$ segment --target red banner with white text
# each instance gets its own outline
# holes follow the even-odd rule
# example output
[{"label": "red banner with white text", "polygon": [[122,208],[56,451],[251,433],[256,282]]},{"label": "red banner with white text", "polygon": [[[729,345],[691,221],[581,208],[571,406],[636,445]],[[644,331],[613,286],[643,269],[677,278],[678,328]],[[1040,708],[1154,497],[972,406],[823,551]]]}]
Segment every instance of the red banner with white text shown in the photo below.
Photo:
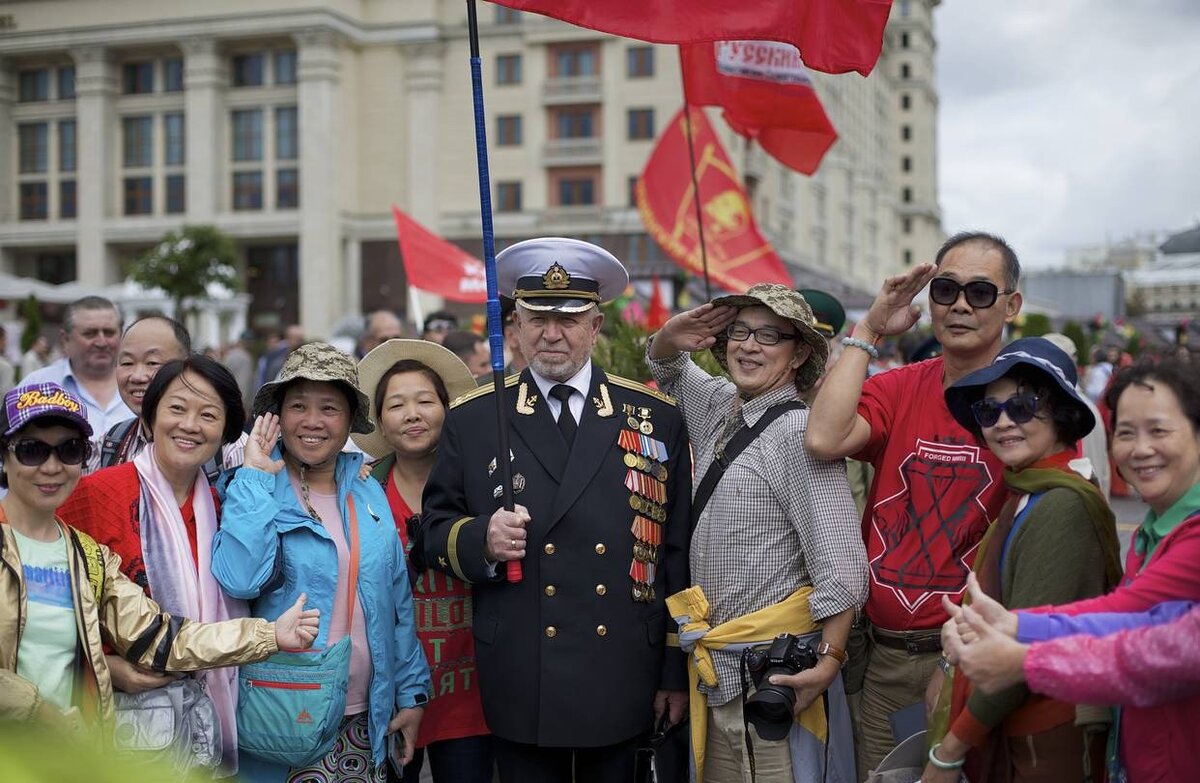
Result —
[{"label": "red banner with white text", "polygon": [[393,205],[393,212],[408,283],[411,287],[441,296],[452,301],[471,303],[481,303],[487,300],[485,265],[457,246],[429,231]]}]

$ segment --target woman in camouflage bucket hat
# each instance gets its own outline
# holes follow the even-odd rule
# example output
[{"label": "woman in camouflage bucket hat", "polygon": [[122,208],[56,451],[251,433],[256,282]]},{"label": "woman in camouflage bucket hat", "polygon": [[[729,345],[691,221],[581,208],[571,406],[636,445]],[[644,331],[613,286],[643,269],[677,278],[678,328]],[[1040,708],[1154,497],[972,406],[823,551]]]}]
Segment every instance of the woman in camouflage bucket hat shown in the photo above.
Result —
[{"label": "woman in camouflage bucket hat", "polygon": [[[802,295],[796,291],[781,285],[764,283],[752,286],[745,294],[720,297],[713,300],[714,310],[726,306],[737,308],[764,306],[777,315],[790,321],[795,327],[798,340],[812,349],[808,357],[797,370],[795,382],[798,391],[803,392],[810,388],[819,380],[825,369],[829,351],[828,341],[815,327],[816,320],[810,307]],[[723,329],[714,335],[716,341],[710,350],[725,372],[729,372],[727,352],[729,338],[727,330]],[[736,318],[736,312],[728,322]]]},{"label": "woman in camouflage bucket hat", "polygon": [[279,414],[284,394],[288,387],[301,380],[333,383],[342,389],[351,405],[350,433],[371,434],[374,430],[374,425],[370,418],[370,400],[360,389],[357,366],[351,357],[328,343],[312,342],[299,347],[287,357],[276,380],[266,383],[258,390],[253,403],[252,417],[256,419],[265,413]]}]

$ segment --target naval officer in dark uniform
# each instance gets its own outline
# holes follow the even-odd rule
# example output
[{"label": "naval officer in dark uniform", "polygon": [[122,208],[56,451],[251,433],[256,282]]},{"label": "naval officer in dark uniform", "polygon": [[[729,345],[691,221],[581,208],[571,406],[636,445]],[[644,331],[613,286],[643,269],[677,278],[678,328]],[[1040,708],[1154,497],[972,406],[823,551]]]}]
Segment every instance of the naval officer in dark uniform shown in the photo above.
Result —
[{"label": "naval officer in dark uniform", "polygon": [[[685,428],[673,400],[641,384],[605,373],[590,358],[604,318],[597,305],[623,293],[629,277],[618,260],[600,247],[574,239],[544,238],[517,243],[496,257],[500,291],[515,298],[519,345],[530,366],[504,384],[511,455],[498,454],[494,391],[490,385],[458,399],[449,412],[422,505],[427,562],[472,584],[478,675],[486,721],[495,736],[498,767],[503,783],[628,783],[633,779],[635,749],[661,713],[678,722],[686,711],[686,660],[673,641],[675,628],[664,606],[665,597],[687,587],[691,466]],[[511,460],[516,509],[501,510],[499,458]],[[505,563],[520,561],[524,580],[513,585],[505,580]]]}]

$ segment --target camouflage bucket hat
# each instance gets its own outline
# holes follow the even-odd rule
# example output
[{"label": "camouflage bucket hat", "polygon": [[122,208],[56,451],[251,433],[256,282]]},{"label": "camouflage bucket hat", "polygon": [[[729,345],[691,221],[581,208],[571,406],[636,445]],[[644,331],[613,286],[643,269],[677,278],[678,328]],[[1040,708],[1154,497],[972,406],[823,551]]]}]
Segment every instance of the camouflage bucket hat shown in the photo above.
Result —
[{"label": "camouflage bucket hat", "polygon": [[[713,304],[717,306],[732,306],[740,309],[752,306],[765,306],[777,315],[792,322],[800,338],[812,348],[810,356],[798,370],[795,382],[798,390],[802,392],[812,387],[823,374],[828,359],[829,349],[827,339],[817,331],[812,310],[802,295],[796,291],[781,285],[763,283],[754,285],[742,295],[731,295],[714,299]],[[727,352],[728,336],[723,332],[716,336],[716,343],[710,350],[723,369],[728,372]]]},{"label": "camouflage bucket hat", "polygon": [[312,342],[301,346],[291,353],[283,364],[278,379],[263,385],[256,394],[253,405],[253,417],[269,412],[279,414],[284,390],[294,381],[305,380],[338,384],[350,391],[355,404],[351,414],[350,432],[366,434],[373,432],[375,428],[369,416],[370,401],[359,388],[357,365],[351,357],[328,343]]}]

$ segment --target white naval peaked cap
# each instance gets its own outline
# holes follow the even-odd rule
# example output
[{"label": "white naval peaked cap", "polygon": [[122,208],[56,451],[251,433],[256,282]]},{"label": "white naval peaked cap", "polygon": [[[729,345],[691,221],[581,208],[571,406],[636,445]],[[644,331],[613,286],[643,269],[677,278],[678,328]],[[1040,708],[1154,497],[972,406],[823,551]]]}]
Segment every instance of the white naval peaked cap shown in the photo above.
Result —
[{"label": "white naval peaked cap", "polygon": [[629,282],[628,272],[618,259],[608,251],[591,243],[571,238],[545,237],[522,241],[503,250],[496,257],[497,279],[500,293],[515,299],[520,307],[533,311],[573,313],[584,312],[596,305],[614,300],[624,292]]}]

